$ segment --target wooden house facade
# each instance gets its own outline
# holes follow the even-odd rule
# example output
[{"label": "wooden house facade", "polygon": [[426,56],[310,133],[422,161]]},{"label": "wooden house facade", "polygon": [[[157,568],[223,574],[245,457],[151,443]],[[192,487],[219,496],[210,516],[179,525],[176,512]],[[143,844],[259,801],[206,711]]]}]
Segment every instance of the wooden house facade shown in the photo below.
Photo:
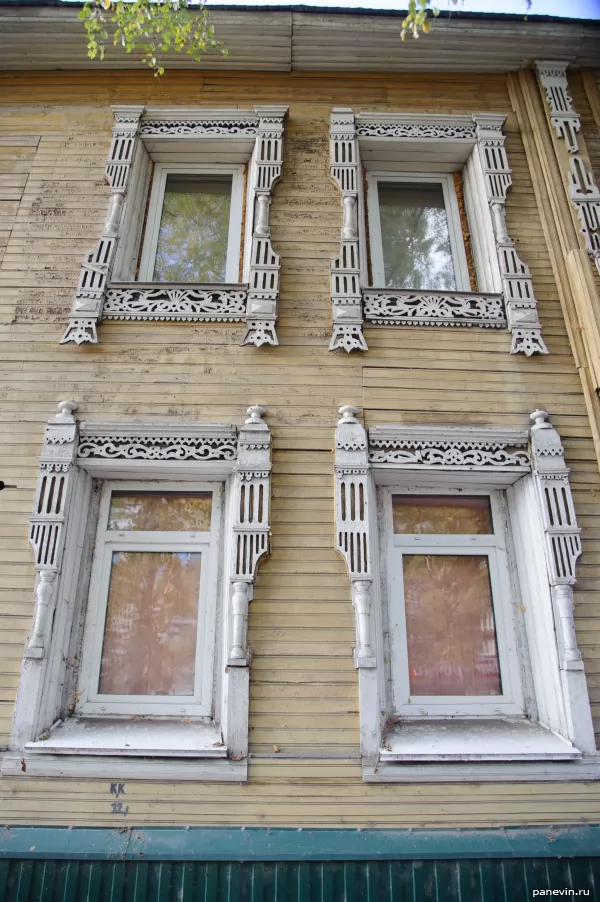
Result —
[{"label": "wooden house facade", "polygon": [[103,64],[88,61],[74,4],[0,2],[0,300],[2,421],[0,705],[1,778],[0,900],[524,899],[556,888],[600,894],[600,416],[600,23],[534,17],[442,15],[427,38],[400,43],[398,15],[334,10],[214,7],[213,24],[230,57],[168,58],[161,79],[114,50]]}]

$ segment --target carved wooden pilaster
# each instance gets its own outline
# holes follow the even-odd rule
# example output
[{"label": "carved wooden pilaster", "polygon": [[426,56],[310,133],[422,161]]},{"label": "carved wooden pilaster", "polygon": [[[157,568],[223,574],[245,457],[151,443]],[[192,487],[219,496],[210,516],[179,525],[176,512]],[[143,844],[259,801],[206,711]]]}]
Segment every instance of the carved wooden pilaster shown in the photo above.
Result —
[{"label": "carved wooden pilaster", "polygon": [[475,115],[478,151],[483,172],[487,198],[491,211],[508,325],[512,335],[511,353],[525,353],[528,357],[534,353],[548,353],[542,337],[530,270],[517,254],[512,240],[507,231],[505,210],[507,190],[512,186],[512,175],[504,146],[505,138],[501,128],[505,117],[494,115]]},{"label": "carved wooden pilaster", "polygon": [[577,138],[581,128],[580,120],[569,93],[566,72],[569,62],[559,61],[536,61],[539,80],[549,107],[550,121],[558,141],[563,141],[568,153],[568,193],[575,212],[586,249],[600,276],[600,190],[595,181],[584,147],[580,147],[581,138]]},{"label": "carved wooden pilaster", "polygon": [[269,217],[273,186],[280,177],[283,159],[283,123],[287,107],[261,107],[256,110],[259,120],[253,163],[250,169],[250,176],[253,181],[248,189],[254,193],[255,199],[246,322],[246,330],[242,343],[260,346],[264,344],[278,345],[278,341],[275,329],[280,272],[280,258],[274,251],[271,243]]},{"label": "carved wooden pilaster", "polygon": [[578,646],[574,616],[574,600],[573,587],[576,582],[576,563],[581,553],[581,542],[569,480],[569,471],[564,459],[564,451],[559,434],[547,420],[548,412],[536,409],[531,415],[533,422],[531,429],[532,466],[540,515],[544,532],[547,571],[553,605],[554,624],[558,643],[561,677],[570,734],[577,747],[587,752],[595,752],[594,731],[589,707],[587,686],[582,656]]},{"label": "carved wooden pilaster", "polygon": [[260,558],[268,552],[270,525],[269,517],[270,499],[270,458],[271,438],[269,428],[262,418],[265,411],[260,405],[248,408],[248,418],[239,432],[238,447],[238,459],[235,472],[232,502],[234,515],[231,570],[230,574],[232,623],[228,666],[246,667],[248,663],[247,634],[248,605],[252,597],[252,588]]},{"label": "carved wooden pilaster", "polygon": [[48,421],[40,464],[37,488],[30,529],[29,540],[35,555],[35,567],[37,575],[35,612],[33,628],[25,650],[25,657],[41,659],[46,654],[56,580],[61,568],[64,544],[64,535],[72,488],[73,470],[77,446],[77,424],[72,414],[78,405],[64,400],[58,404],[60,413]]},{"label": "carved wooden pilaster", "polygon": [[331,289],[333,309],[333,332],[329,350],[342,348],[347,351],[368,349],[362,331],[362,298],[360,276],[358,208],[358,190],[360,174],[359,149],[353,110],[335,107],[331,115],[330,138],[330,157],[331,173],[341,190],[343,218],[340,255],[331,263]]},{"label": "carved wooden pilaster", "polygon": [[101,318],[106,291],[116,253],[121,219],[137,143],[143,107],[113,107],[115,122],[111,144],[106,166],[105,177],[111,189],[108,212],[102,235],[96,247],[84,260],[67,328],[60,343],[97,343],[97,323]]},{"label": "carved wooden pilaster", "polygon": [[580,529],[578,528],[569,480],[569,470],[566,465],[560,436],[547,420],[547,411],[537,410],[530,414],[534,424],[531,429],[533,467],[546,542],[546,555],[549,579],[558,612],[557,633],[562,639],[562,666],[567,669],[572,668],[574,662],[581,662],[581,655],[576,642],[573,614],[573,586],[576,581],[575,568],[577,560],[581,553]]},{"label": "carved wooden pilaster", "polygon": [[355,663],[357,667],[376,667],[376,660],[371,645],[372,570],[369,516],[372,502],[369,470],[367,437],[363,427],[356,418],[357,408],[344,405],[339,412],[343,415],[337,426],[335,444],[336,504],[336,547],[346,561],[352,587],[352,600],[355,613],[356,627]]}]

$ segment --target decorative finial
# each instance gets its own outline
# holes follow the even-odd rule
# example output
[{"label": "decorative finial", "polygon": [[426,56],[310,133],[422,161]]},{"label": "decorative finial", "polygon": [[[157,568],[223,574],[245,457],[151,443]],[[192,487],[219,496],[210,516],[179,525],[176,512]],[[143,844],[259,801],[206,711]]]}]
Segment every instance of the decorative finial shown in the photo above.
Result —
[{"label": "decorative finial", "polygon": [[266,413],[266,408],[259,405],[255,405],[250,407],[246,410],[249,415],[248,419],[246,419],[245,424],[263,424],[262,416]]},{"label": "decorative finial", "polygon": [[552,424],[546,423],[548,416],[548,411],[537,409],[530,414],[530,418],[534,424],[531,429],[548,428]]},{"label": "decorative finial", "polygon": [[58,403],[58,408],[60,412],[58,416],[62,418],[69,419],[73,419],[72,415],[74,411],[78,409],[78,404],[71,401],[62,401]]},{"label": "decorative finial", "polygon": [[360,409],[351,405],[346,405],[339,408],[339,412],[342,416],[342,419],[338,423],[338,425],[349,424],[354,424],[358,423],[358,419],[357,421],[356,416]]}]

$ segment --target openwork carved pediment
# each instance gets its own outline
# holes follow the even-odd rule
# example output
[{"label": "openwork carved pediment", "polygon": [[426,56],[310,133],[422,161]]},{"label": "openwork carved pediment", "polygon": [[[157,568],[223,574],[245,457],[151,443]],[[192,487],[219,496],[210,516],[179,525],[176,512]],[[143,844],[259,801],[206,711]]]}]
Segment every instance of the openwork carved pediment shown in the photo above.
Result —
[{"label": "openwork carved pediment", "polygon": [[388,122],[368,123],[357,120],[357,136],[362,137],[379,137],[402,138],[419,140],[430,139],[437,139],[464,140],[473,143],[476,137],[475,125],[461,125],[418,123]]},{"label": "openwork carved pediment", "polygon": [[472,429],[460,427],[451,427],[432,429],[415,426],[411,427],[373,427],[369,432],[369,463],[376,466],[382,464],[401,466],[476,468],[512,468],[526,472],[531,469],[527,450],[528,434],[517,430]]},{"label": "openwork carved pediment", "polygon": [[162,120],[143,120],[140,129],[140,135],[145,136],[164,136],[168,137],[207,136],[213,135],[221,137],[234,136],[256,136],[258,129],[258,117],[255,124],[243,120],[239,121],[209,120],[190,121]]},{"label": "openwork carved pediment", "polygon": [[231,436],[191,435],[163,434],[159,432],[149,435],[115,431],[112,435],[103,431],[98,434],[82,429],[77,455],[78,461],[94,458],[134,460],[178,461],[233,460],[237,457],[237,438],[233,432]]}]

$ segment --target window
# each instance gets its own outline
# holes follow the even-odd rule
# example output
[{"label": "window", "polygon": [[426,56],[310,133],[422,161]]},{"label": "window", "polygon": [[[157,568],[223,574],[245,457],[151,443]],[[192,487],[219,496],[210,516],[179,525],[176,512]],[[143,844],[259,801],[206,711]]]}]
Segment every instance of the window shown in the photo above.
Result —
[{"label": "window", "polygon": [[211,715],[217,556],[216,537],[221,505],[220,487],[199,491],[197,486],[174,484],[148,489],[148,483],[106,483],[102,493],[84,639],[82,679],[77,714]]},{"label": "window", "polygon": [[157,282],[208,283],[237,283],[239,277],[243,182],[243,166],[201,166],[156,164],[139,275],[140,281]]},{"label": "window", "polygon": [[356,628],[355,664],[359,672],[360,722],[364,781],[369,782],[540,779],[581,779],[597,772],[598,764],[587,687],[573,619],[574,565],[582,549],[560,436],[547,420],[547,411],[533,411],[531,430],[497,427],[406,425],[372,425],[367,433],[356,417],[357,407],[343,406],[336,433],[336,545],[348,566]]},{"label": "window", "polygon": [[383,288],[436,290],[444,291],[471,290],[456,194],[451,176],[441,176],[371,172],[368,176],[368,205],[373,285]]},{"label": "window", "polygon": [[254,404],[241,427],[223,423],[77,421],[73,415],[76,403],[64,400],[47,424],[30,532],[36,567],[34,620],[25,651],[9,751],[2,759],[2,773],[114,778],[114,774],[161,779],[245,780],[247,775],[249,660],[247,641],[248,608],[258,563],[268,551],[270,492],[270,432],[263,418],[264,408]]},{"label": "window", "polygon": [[448,716],[481,714],[518,716],[524,712],[521,700],[506,546],[506,527],[501,494],[407,494],[384,489],[386,512],[390,531],[388,596],[394,711],[404,717]]}]

